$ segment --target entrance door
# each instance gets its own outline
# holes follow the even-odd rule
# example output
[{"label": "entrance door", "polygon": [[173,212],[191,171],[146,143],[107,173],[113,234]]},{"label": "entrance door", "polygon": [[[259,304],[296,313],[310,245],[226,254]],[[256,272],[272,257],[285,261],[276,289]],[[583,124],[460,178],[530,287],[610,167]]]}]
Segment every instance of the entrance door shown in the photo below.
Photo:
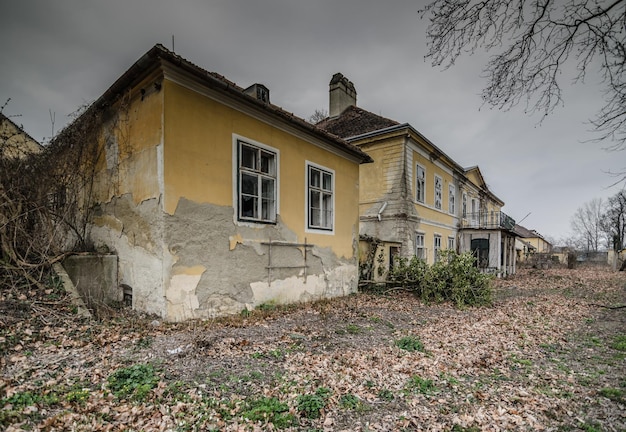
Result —
[{"label": "entrance door", "polygon": [[471,248],[472,252],[476,258],[476,265],[480,268],[487,268],[489,265],[489,239],[471,239]]}]

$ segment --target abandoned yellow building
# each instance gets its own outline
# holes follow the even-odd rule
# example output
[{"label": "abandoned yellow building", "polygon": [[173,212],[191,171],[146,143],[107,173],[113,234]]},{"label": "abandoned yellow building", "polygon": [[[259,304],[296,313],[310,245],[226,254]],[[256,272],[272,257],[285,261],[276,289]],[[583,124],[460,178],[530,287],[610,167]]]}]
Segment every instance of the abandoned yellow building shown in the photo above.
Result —
[{"label": "abandoned yellow building", "polygon": [[9,118],[0,112],[0,158],[15,159],[21,159],[31,154],[39,153],[43,150],[42,146],[19,126]]},{"label": "abandoned yellow building", "polygon": [[[484,271],[500,275],[515,273],[515,235],[512,230],[515,222],[500,210],[505,203],[490,191],[478,167],[464,168],[409,124],[402,124],[357,107],[355,86],[345,77],[338,72],[331,78],[329,92],[329,116],[317,125],[357,146],[373,158],[375,163],[361,166],[359,210],[360,215],[361,255],[377,256],[376,267],[383,266],[383,272],[374,271],[374,275],[379,277],[392,265],[395,256],[411,257],[416,256],[431,264],[437,260],[440,250],[448,249],[460,252],[473,251],[477,258],[477,263]],[[378,246],[374,252],[367,246],[373,242]]]},{"label": "abandoned yellow building", "polygon": [[107,249],[118,255],[119,284],[132,292],[132,307],[175,321],[232,314],[267,302],[286,303],[347,295],[357,290],[358,277],[359,189],[359,165],[373,161],[363,150],[298,118],[271,103],[269,89],[259,83],[243,89],[222,76],[200,68],[158,44],[133,64],[69,129],[96,117],[98,156],[93,192],[86,200],[85,211],[90,211],[88,236],[96,249]]},{"label": "abandoned yellow building", "polygon": [[521,225],[515,225],[515,231],[518,236],[516,243],[517,255],[518,261],[525,261],[532,255],[536,253],[545,254],[552,252],[552,247],[551,243],[535,230],[531,230]]}]

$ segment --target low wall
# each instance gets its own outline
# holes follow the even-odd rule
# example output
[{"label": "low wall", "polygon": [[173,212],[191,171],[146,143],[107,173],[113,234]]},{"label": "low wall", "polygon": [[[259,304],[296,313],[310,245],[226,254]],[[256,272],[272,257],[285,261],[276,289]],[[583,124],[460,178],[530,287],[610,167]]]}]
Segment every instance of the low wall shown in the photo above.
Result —
[{"label": "low wall", "polygon": [[100,305],[110,305],[123,300],[123,293],[118,285],[117,262],[117,255],[74,255],[65,259],[62,264],[69,277],[79,293],[89,308],[93,309]]}]

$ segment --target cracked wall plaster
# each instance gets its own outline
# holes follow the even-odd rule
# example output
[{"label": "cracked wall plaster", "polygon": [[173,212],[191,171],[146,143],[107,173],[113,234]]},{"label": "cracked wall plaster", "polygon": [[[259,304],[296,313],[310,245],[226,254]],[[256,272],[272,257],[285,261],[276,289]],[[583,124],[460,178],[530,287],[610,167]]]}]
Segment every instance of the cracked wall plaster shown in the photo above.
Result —
[{"label": "cracked wall plaster", "polygon": [[[279,221],[276,225],[265,225],[260,227],[238,226],[233,221],[233,208],[229,207],[195,203],[181,198],[174,215],[166,216],[166,242],[174,260],[172,275],[167,282],[168,319],[205,318],[236,313],[269,301],[288,303],[348,294],[357,290],[357,265],[337,258],[329,248],[312,247],[307,252],[307,269],[305,274],[304,268],[278,268],[269,270],[268,241],[295,242],[298,237]],[[302,247],[272,245],[272,265],[297,267],[304,264],[304,253]],[[199,266],[205,269],[200,278],[176,279],[187,268]],[[180,293],[168,295],[174,287]],[[186,286],[179,285],[184,281]]]}]

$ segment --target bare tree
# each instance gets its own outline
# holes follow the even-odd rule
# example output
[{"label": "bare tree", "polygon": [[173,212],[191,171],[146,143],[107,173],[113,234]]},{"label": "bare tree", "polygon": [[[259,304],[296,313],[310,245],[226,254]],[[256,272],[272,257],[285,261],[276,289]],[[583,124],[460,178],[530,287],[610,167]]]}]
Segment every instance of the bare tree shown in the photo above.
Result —
[{"label": "bare tree", "polygon": [[546,116],[562,103],[561,80],[570,78],[563,72],[569,62],[576,62],[575,81],[582,81],[599,63],[602,82],[605,86],[605,105],[591,121],[598,134],[598,140],[611,140],[610,149],[617,150],[626,148],[626,79],[624,74],[626,65],[626,0],[538,0],[530,2],[523,0],[433,0],[419,11],[421,18],[427,17],[430,21],[427,32],[429,50],[426,56],[434,66],[450,67],[462,53],[474,53],[478,48],[496,52],[484,68],[488,83],[481,94],[485,103],[506,110],[524,101],[528,112],[542,112]]},{"label": "bare tree", "polygon": [[603,216],[601,227],[606,234],[608,243],[615,250],[621,250],[626,246],[625,242],[626,238],[626,193],[623,189],[615,195],[609,198],[606,207],[606,211]]},{"label": "bare tree", "polygon": [[28,136],[20,126],[11,123],[6,127],[8,118],[0,111],[0,183],[0,286],[21,286],[26,279],[31,284],[41,286],[51,265],[75,250],[86,250],[89,246],[85,242],[89,213],[80,210],[91,207],[92,189],[96,167],[101,151],[94,136],[94,125],[100,122],[100,113],[93,110],[81,124],[69,126],[47,146],[36,151],[28,150],[27,145],[30,141],[23,138]]},{"label": "bare tree", "polygon": [[312,115],[308,118],[308,122],[314,124],[316,124],[325,119],[328,117],[328,113],[326,110],[320,109],[316,109]]},{"label": "bare tree", "polygon": [[595,198],[581,206],[583,207],[578,208],[571,220],[571,226],[576,236],[577,246],[587,251],[597,251],[601,248],[601,244],[603,237],[602,225],[603,211],[603,200],[600,198]]}]

